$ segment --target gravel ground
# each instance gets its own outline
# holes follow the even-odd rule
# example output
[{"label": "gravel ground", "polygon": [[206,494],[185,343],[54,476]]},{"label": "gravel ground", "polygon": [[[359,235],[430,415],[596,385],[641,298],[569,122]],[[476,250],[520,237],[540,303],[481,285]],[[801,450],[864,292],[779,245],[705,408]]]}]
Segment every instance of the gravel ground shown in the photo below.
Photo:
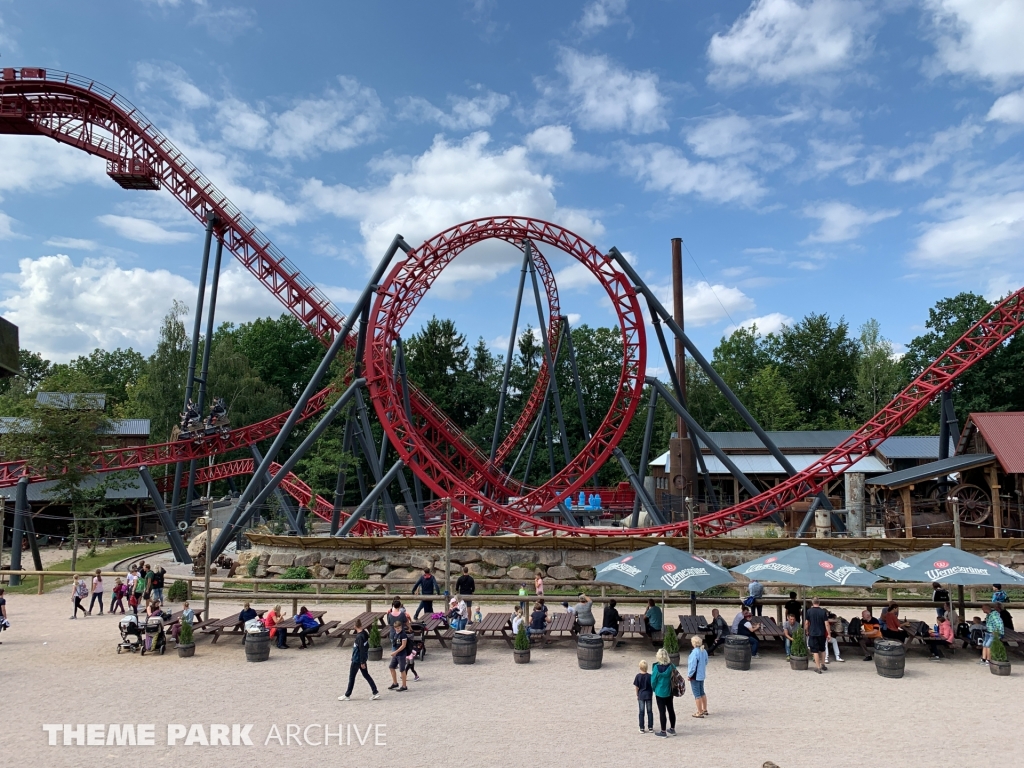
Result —
[{"label": "gravel ground", "polygon": [[[722,656],[712,657],[706,685],[711,716],[702,720],[691,719],[692,697],[677,699],[678,735],[668,739],[638,733],[632,681],[639,659],[653,659],[653,649],[635,640],[605,653],[603,669],[583,672],[576,664],[574,646],[566,641],[533,651],[530,665],[513,665],[509,648],[499,640],[481,640],[476,665],[456,667],[434,642],[418,666],[423,679],[403,694],[383,690],[380,701],[370,701],[366,683],[357,678],[354,701],[341,703],[351,651],[328,640],[309,650],[273,651],[268,663],[248,664],[238,639],[199,640],[194,659],[179,659],[173,649],[162,657],[116,654],[118,618],[107,615],[69,621],[70,600],[62,593],[13,597],[7,602],[12,629],[0,635],[0,671],[5,697],[0,752],[27,766],[108,766],[117,759],[161,765],[200,761],[227,768],[275,759],[293,766],[314,766],[338,758],[368,766],[429,764],[439,766],[622,765],[624,758],[728,768],[754,768],[771,759],[782,768],[876,762],[879,751],[899,753],[912,762],[943,766],[966,764],[1017,764],[1024,726],[1010,714],[1024,692],[1022,672],[1000,679],[976,664],[976,654],[960,651],[951,661],[931,663],[922,647],[911,650],[903,680],[883,679],[854,652],[823,675],[791,672],[780,650],[768,649],[748,673],[726,670]],[[50,746],[43,724],[154,724],[155,746],[63,746],[63,734],[55,732],[56,746]],[[208,740],[212,724],[253,726],[247,733],[255,746],[184,746],[191,725],[202,725]],[[273,729],[286,741],[290,723],[311,742],[322,741],[324,723],[343,731],[345,745],[278,744]],[[382,690],[389,682],[385,662],[371,662],[371,672]],[[349,619],[360,606],[330,606],[328,618]],[[174,747],[166,745],[169,724],[187,729]],[[214,616],[229,615],[240,607],[234,603],[214,603]]]}]

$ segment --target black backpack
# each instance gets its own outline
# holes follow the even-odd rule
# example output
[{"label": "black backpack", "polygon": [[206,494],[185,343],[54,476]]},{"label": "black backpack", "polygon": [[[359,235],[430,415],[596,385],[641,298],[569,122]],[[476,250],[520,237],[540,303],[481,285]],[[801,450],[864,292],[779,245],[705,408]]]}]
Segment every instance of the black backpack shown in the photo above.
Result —
[{"label": "black backpack", "polygon": [[849,623],[847,633],[850,638],[856,638],[860,636],[862,632],[862,621],[858,618],[854,618]]}]

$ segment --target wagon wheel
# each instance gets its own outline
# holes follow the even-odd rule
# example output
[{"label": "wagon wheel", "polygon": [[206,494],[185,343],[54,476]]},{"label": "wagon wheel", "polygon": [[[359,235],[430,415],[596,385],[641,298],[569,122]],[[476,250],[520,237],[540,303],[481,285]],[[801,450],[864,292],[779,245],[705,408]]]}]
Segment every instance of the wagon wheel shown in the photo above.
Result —
[{"label": "wagon wheel", "polygon": [[[971,484],[959,484],[949,492],[949,498],[956,497],[958,501],[960,522],[977,525],[981,524],[991,516],[991,503],[988,493],[978,486]],[[954,503],[950,500],[946,502],[946,510],[952,515],[954,511]]]}]

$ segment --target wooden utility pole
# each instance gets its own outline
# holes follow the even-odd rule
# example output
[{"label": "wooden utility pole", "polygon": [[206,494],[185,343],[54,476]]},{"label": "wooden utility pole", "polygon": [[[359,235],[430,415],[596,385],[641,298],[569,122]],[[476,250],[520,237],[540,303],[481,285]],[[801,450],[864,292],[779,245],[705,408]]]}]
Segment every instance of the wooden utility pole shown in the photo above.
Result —
[{"label": "wooden utility pole", "polygon": [[[677,420],[677,440],[670,446],[672,470],[670,480],[672,487],[669,492],[682,498],[696,493],[696,461],[692,442],[689,438],[687,426],[680,416]],[[685,320],[683,287],[682,238],[673,238],[671,241],[672,269],[673,309],[674,320],[685,332]],[[685,348],[681,340],[676,337],[675,344],[675,366],[682,396],[686,400],[686,377]]]}]

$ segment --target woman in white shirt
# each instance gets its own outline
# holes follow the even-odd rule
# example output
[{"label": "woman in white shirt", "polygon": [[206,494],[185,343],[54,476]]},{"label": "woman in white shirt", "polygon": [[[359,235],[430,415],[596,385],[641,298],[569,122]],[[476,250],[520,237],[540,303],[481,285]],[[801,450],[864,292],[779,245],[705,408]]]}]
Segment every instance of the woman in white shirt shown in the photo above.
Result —
[{"label": "woman in white shirt", "polygon": [[521,608],[517,606],[514,614],[512,618],[512,632],[513,636],[517,635],[521,626],[522,626],[525,620]]}]

